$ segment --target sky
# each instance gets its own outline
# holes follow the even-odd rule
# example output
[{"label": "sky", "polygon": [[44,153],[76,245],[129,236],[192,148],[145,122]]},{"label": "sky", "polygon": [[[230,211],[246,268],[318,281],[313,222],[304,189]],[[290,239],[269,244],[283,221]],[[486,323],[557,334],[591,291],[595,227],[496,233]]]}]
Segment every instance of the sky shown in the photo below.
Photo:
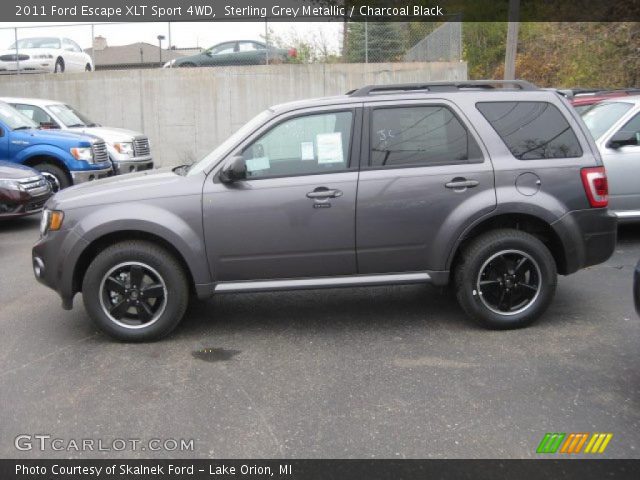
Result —
[{"label": "sky", "polygon": [[[251,39],[260,40],[265,33],[265,22],[171,22],[171,43],[179,48],[196,47],[207,47],[224,41],[242,39]],[[42,22],[28,22],[17,24],[0,21],[0,49],[8,48],[14,41],[15,34],[14,27],[18,27],[18,38],[41,36],[65,36],[75,41],[84,49],[92,46],[90,25],[73,23],[58,24],[54,25]],[[139,42],[158,43],[157,36],[162,34],[168,39],[170,25],[166,22],[144,22],[146,23],[94,24],[94,34],[104,36],[110,46],[123,45]],[[308,35],[323,35],[331,49],[335,51],[339,50],[342,28],[342,22],[272,22],[267,25],[275,34],[286,39],[294,35],[301,37]],[[167,46],[167,40],[163,41],[163,47]]]}]

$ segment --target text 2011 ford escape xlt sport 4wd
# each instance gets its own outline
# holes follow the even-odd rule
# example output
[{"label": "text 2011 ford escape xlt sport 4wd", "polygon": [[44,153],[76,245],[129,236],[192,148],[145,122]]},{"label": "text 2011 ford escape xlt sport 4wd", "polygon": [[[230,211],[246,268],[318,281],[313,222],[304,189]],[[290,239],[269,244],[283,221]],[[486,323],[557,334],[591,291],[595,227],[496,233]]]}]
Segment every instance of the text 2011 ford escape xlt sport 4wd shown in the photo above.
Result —
[{"label": "text 2011 ford escape xlt sport 4wd", "polygon": [[415,283],[454,284],[461,307],[471,317],[488,328],[513,328],[528,325],[543,313],[553,298],[557,277],[606,260],[613,252],[616,239],[616,218],[607,211],[607,180],[597,149],[581,119],[563,97],[523,82],[490,81],[365,87],[343,96],[289,103],[262,112],[195,165],[112,178],[60,192],[48,202],[42,221],[42,236],[32,251],[36,278],[60,293],[65,308],[71,308],[74,294],[81,291],[88,314],[105,332],[125,340],[145,340],[164,336],[180,322],[191,292],[202,298],[218,293]]}]

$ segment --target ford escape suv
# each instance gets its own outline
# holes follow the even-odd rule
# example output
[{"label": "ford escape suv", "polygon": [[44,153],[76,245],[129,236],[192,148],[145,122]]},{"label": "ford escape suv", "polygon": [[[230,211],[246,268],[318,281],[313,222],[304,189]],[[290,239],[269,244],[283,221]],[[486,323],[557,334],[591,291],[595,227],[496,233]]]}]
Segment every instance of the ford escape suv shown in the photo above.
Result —
[{"label": "ford escape suv", "polygon": [[302,101],[276,106],[256,116],[197,164],[111,178],[61,191],[47,202],[41,225],[41,237],[33,249],[33,265],[36,278],[61,294],[63,308],[71,309],[75,293],[82,292],[85,308],[97,325],[112,336],[131,341],[159,338],[173,330],[184,314],[191,293],[201,298],[222,293],[420,283],[454,287],[462,309],[484,327],[502,329],[527,326],[543,313],[553,298],[558,274],[566,275],[610,258],[616,241],[616,217],[607,211],[607,177],[595,144],[575,110],[559,95],[524,82],[485,81],[367,86],[336,97]]}]

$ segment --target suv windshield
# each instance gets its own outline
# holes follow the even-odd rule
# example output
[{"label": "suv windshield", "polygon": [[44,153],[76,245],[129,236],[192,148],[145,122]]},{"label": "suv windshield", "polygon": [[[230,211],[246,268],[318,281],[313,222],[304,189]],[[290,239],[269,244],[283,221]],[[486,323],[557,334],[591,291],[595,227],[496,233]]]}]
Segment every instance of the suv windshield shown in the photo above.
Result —
[{"label": "suv windshield", "polygon": [[72,127],[95,126],[96,124],[88,119],[68,105],[61,104],[57,105],[50,105],[48,108],[65,126],[70,128]]},{"label": "suv windshield", "polygon": [[[38,37],[36,38],[30,38],[22,39],[17,42],[18,45],[18,49],[26,49],[43,48],[60,49],[60,39],[53,37]],[[11,45],[10,49],[15,49],[16,47],[15,43]]]},{"label": "suv windshield", "polygon": [[4,103],[0,103],[0,120],[8,127],[12,130],[38,128],[38,124],[37,124],[14,108]]},{"label": "suv windshield", "polygon": [[621,102],[608,102],[594,105],[585,111],[581,112],[582,118],[591,133],[593,138],[597,140],[613,126],[633,105],[629,103]]},{"label": "suv windshield", "polygon": [[222,154],[223,154],[246,136],[265,122],[274,113],[270,110],[265,110],[253,118],[234,133],[211,152],[199,161],[192,165],[189,169],[188,174],[197,174],[207,170],[217,162]]}]

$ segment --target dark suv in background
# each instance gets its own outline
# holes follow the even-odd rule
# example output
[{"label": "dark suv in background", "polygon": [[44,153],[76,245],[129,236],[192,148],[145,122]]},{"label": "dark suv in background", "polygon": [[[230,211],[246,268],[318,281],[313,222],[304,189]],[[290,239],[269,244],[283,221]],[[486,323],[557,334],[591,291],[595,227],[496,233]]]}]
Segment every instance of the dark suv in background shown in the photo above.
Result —
[{"label": "dark suv in background", "polygon": [[607,178],[594,142],[574,109],[556,92],[539,89],[526,82],[483,81],[362,87],[345,95],[278,105],[259,114],[197,164],[103,180],[60,192],[47,203],[41,227],[41,238],[32,250],[35,277],[61,294],[64,308],[71,308],[74,294],[81,291],[88,314],[107,333],[124,340],[148,340],[166,335],[180,322],[192,292],[201,298],[220,293],[418,283],[453,286],[464,312],[485,327],[503,329],[527,326],[543,313],[553,298],[558,274],[566,275],[609,258],[616,243],[616,218],[607,211]]}]

